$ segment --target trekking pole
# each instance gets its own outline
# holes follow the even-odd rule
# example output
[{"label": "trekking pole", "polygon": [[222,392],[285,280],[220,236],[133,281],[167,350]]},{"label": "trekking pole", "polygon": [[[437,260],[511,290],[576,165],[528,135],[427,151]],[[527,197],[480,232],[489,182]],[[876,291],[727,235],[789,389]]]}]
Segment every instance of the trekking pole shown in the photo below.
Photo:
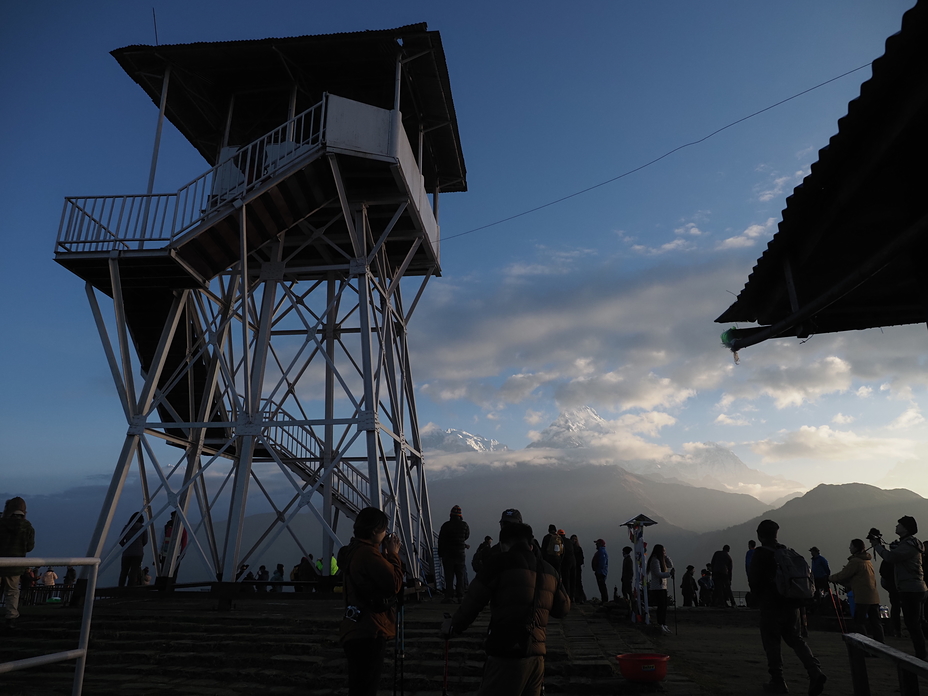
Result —
[{"label": "trekking pole", "polygon": [[399,649],[400,681],[400,696],[404,696],[405,680],[405,604],[400,606],[398,613],[399,621],[398,629]]},{"label": "trekking pole", "polygon": [[399,625],[397,625],[397,633],[394,642],[394,663],[393,686],[393,696],[397,696],[397,681],[398,671],[399,649]]},{"label": "trekking pole", "polygon": [[831,584],[835,591],[829,591],[832,601],[832,603],[842,634],[847,633],[843,619],[843,610],[838,604],[835,598],[837,591],[837,587],[836,583],[831,583]]},{"label": "trekking pole", "polygon": [[677,608],[676,593],[675,574],[672,574],[671,579],[671,583],[673,587],[674,616],[674,627],[675,635],[678,635],[678,627]]}]

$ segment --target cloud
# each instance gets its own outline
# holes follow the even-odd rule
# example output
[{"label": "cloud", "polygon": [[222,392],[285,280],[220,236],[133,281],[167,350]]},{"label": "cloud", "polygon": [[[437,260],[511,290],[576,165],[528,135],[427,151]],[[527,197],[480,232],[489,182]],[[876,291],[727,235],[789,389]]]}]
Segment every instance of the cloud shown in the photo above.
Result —
[{"label": "cloud", "polygon": [[715,249],[724,250],[751,247],[758,241],[771,239],[776,230],[776,219],[771,217],[761,224],[753,224],[749,226],[740,234],[726,239],[718,243]]},{"label": "cloud", "polygon": [[639,253],[652,256],[677,251],[686,251],[694,248],[693,244],[684,238],[677,238],[670,242],[664,244],[658,247],[650,247],[643,245],[632,245],[632,250]]},{"label": "cloud", "polygon": [[722,288],[732,286],[743,271],[737,261],[719,258],[682,268],[652,268],[638,273],[622,272],[619,259],[590,260],[553,284],[542,276],[526,276],[518,288],[497,277],[495,282],[476,277],[450,284],[450,289],[425,295],[412,323],[410,343],[421,393],[439,402],[465,400],[491,409],[502,403],[522,403],[536,411],[543,400],[555,396],[561,405],[590,405],[604,410],[651,409],[683,404],[700,389],[714,388],[733,369],[728,353],[720,347],[709,320],[725,300]]},{"label": "cloud", "polygon": [[699,229],[695,223],[690,222],[680,227],[675,229],[673,233],[680,235],[700,236],[706,233]]},{"label": "cloud", "polygon": [[807,173],[805,170],[798,170],[791,175],[777,176],[765,185],[762,185],[755,188],[757,199],[762,202],[768,202],[773,199],[781,196],[784,192],[787,186],[798,184]]},{"label": "cloud", "polygon": [[734,371],[737,379],[728,382],[726,395],[722,398],[726,406],[735,398],[754,399],[764,396],[771,398],[778,409],[799,406],[828,394],[848,391],[852,385],[852,365],[845,360],[833,355],[812,360],[813,356],[797,354],[787,346],[781,346],[781,350],[767,356],[760,364],[745,372]]},{"label": "cloud", "polygon": [[536,411],[528,409],[525,414],[523,420],[529,425],[537,425],[545,421],[545,414],[540,411]]},{"label": "cloud", "polygon": [[909,428],[924,423],[925,419],[922,415],[918,406],[913,405],[904,412],[891,423],[888,427],[895,430]]},{"label": "cloud", "polygon": [[596,250],[584,248],[564,249],[557,250],[543,245],[537,245],[535,249],[537,259],[533,262],[521,261],[509,265],[503,272],[509,281],[520,281],[529,276],[554,276],[568,274],[576,268],[578,262],[582,259],[597,254]]},{"label": "cloud", "polygon": [[767,439],[749,444],[751,449],[767,462],[795,459],[811,459],[837,461],[849,461],[909,458],[913,456],[914,441],[901,439],[865,437],[850,431],[832,429],[828,426],[802,426],[796,431],[781,431],[777,439]]},{"label": "cloud", "polygon": [[651,372],[643,377],[625,369],[591,377],[582,377],[560,385],[554,395],[561,408],[580,406],[592,403],[603,404],[616,410],[626,410],[634,408],[650,409],[678,405],[695,395],[695,390],[681,386],[669,378],[659,376]]},{"label": "cloud", "polygon": [[840,425],[846,425],[854,422],[855,418],[851,416],[847,416],[839,412],[831,420],[832,423]]},{"label": "cloud", "polygon": [[617,460],[638,460],[661,459],[673,454],[672,449],[665,445],[651,443],[626,431],[607,436],[588,447],[581,448],[554,448],[540,447],[494,452],[430,453],[426,459],[427,471],[451,475],[471,467],[482,466],[504,467],[522,465],[546,465],[570,463],[582,464],[615,465]]},{"label": "cloud", "polygon": [[720,425],[741,426],[745,426],[750,425],[750,422],[741,416],[730,417],[723,413],[718,415],[714,422]]}]

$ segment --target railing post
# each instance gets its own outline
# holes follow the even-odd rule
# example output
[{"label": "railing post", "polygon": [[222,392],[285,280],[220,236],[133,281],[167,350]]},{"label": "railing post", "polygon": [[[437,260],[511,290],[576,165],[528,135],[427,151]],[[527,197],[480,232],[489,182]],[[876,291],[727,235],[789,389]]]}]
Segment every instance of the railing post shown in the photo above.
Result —
[{"label": "railing post", "polygon": [[846,642],[850,666],[850,671],[854,696],[870,696],[870,692],[868,674],[866,664],[866,653],[850,640]]},{"label": "railing post", "polygon": [[82,620],[78,649],[82,651],[75,668],[75,675],[72,696],[81,696],[87,659],[87,654],[94,601],[99,568],[99,558],[97,564],[93,565],[87,585],[84,601]]},{"label": "railing post", "polygon": [[[897,663],[897,670],[901,696],[919,696],[919,688],[917,675],[905,669],[903,663]],[[867,693],[869,694],[869,688]]]}]

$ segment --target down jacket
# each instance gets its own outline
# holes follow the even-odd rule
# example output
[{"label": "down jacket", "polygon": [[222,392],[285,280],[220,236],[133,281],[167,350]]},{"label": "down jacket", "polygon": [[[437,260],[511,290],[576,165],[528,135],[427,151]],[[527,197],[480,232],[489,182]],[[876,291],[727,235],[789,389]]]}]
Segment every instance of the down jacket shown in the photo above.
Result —
[{"label": "down jacket", "polygon": [[465,558],[466,542],[469,538],[470,531],[469,526],[461,517],[453,516],[440,528],[438,543],[438,553],[440,558],[463,562]]},{"label": "down jacket", "polygon": [[485,606],[490,603],[491,613],[486,647],[488,655],[494,655],[492,636],[493,631],[504,632],[511,627],[525,626],[532,611],[537,579],[536,573],[540,562],[543,575],[540,584],[534,615],[534,624],[530,654],[534,656],[546,655],[546,628],[549,617],[562,618],[570,611],[570,600],[561,583],[559,575],[551,565],[538,559],[527,544],[519,543],[508,550],[491,556],[485,562],[483,570],[470,585],[457,611],[452,619],[452,631],[456,634],[462,632],[471,625]]},{"label": "down jacket", "polygon": [[396,553],[382,552],[370,540],[354,539],[344,551],[342,573],[345,588],[346,604],[360,609],[360,616],[356,621],[346,618],[341,619],[340,638],[341,643],[352,639],[381,637],[394,638],[396,631],[396,603],[391,600],[402,590],[404,578],[401,561]]},{"label": "down jacket", "polygon": [[[25,557],[27,553],[33,550],[35,542],[35,534],[31,523],[20,513],[15,513],[11,516],[0,518],[0,557]],[[0,576],[19,576],[26,572],[26,567],[0,567]]]},{"label": "down jacket", "polygon": [[923,577],[922,556],[925,551],[924,544],[914,536],[910,535],[901,539],[896,548],[891,550],[878,544],[873,545],[874,551],[884,559],[893,564],[896,587],[898,592],[925,592],[927,588]]},{"label": "down jacket", "polygon": [[854,593],[854,599],[856,603],[862,605],[879,604],[880,600],[877,588],[876,581],[870,554],[865,551],[848,557],[848,562],[840,572],[833,574],[828,578],[829,582],[838,583],[849,587]]}]

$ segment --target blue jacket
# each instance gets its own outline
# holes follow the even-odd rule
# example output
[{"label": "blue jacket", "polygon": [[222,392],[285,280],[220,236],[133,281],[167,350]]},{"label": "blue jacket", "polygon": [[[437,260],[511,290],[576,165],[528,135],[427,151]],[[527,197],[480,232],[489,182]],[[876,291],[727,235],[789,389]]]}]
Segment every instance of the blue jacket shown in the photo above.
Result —
[{"label": "blue jacket", "polygon": [[831,573],[827,559],[822,554],[811,558],[811,570],[814,578],[827,578]]},{"label": "blue jacket", "polygon": [[608,574],[608,556],[605,547],[598,548],[593,557],[591,562],[591,566],[595,574],[605,578]]}]

